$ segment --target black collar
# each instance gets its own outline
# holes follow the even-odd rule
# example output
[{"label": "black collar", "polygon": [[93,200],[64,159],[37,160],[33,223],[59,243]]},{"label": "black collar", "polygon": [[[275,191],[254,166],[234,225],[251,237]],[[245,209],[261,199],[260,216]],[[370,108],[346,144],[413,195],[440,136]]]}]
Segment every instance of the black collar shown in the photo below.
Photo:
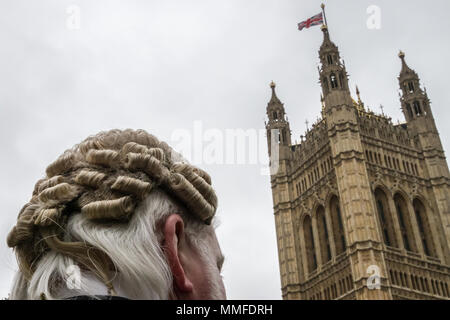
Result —
[{"label": "black collar", "polygon": [[123,297],[119,296],[103,295],[96,295],[92,296],[86,295],[81,295],[77,296],[74,296],[63,299],[66,300],[130,300],[130,299]]}]

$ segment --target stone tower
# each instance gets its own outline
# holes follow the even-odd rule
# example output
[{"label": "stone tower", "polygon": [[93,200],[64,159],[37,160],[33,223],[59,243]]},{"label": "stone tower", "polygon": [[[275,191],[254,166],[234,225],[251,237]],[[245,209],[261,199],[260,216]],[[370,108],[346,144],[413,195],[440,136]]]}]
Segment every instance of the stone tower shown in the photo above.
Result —
[{"label": "stone tower", "polygon": [[319,70],[322,93],[322,118],[313,124],[299,144],[292,144],[290,129],[283,105],[275,94],[275,83],[271,83],[272,97],[267,107],[268,120],[266,124],[269,150],[274,150],[270,143],[279,143],[279,169],[271,178],[283,299],[449,299],[450,263],[450,228],[449,171],[426,91],[421,89],[419,75],[407,66],[404,53],[400,53],[402,68],[399,79],[402,92],[401,103],[407,123],[394,125],[389,117],[369,111],[361,100],[357,87],[357,102],[351,97],[346,69],[337,46],[331,40],[326,25],[322,26],[324,39],[319,51],[321,66]]},{"label": "stone tower", "polygon": [[284,106],[279,99],[276,94],[275,89],[275,84],[273,81],[270,85],[272,91],[272,95],[267,107],[267,111],[266,112],[269,120],[266,124],[266,128],[268,131],[268,136],[269,153],[271,149],[271,135],[273,131],[277,135],[277,139],[275,139],[281,147],[289,147],[291,144],[291,135],[289,123],[286,116]]}]

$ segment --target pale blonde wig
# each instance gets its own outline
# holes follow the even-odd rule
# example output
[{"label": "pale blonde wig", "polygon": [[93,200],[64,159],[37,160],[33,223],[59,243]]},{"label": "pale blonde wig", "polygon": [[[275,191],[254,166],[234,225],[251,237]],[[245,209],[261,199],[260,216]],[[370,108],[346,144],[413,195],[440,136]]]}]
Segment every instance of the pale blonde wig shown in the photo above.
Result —
[{"label": "pale blonde wig", "polygon": [[117,269],[116,260],[112,259],[113,251],[102,247],[93,240],[87,242],[88,236],[77,238],[75,231],[68,233],[68,227],[77,221],[83,222],[87,226],[104,230],[129,223],[138,208],[149,199],[150,195],[158,190],[168,196],[175,205],[190,220],[209,225],[216,211],[217,205],[217,198],[211,184],[211,179],[207,173],[187,163],[164,142],[142,130],[112,130],[89,137],[81,143],[68,150],[47,168],[46,177],[37,182],[30,200],[19,213],[16,226],[10,232],[7,239],[7,244],[15,249],[21,275],[19,282],[30,281],[37,269],[44,272],[39,266],[47,264],[56,259],[74,262],[84,269],[94,273],[112,290],[112,279]]}]

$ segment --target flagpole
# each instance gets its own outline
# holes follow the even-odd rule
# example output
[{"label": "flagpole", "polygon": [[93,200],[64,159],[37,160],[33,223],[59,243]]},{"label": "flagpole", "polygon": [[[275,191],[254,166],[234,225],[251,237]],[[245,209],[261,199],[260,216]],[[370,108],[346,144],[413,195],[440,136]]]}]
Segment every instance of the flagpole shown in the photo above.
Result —
[{"label": "flagpole", "polygon": [[325,4],[323,3],[321,4],[322,12],[324,19],[325,25],[327,25],[328,27],[325,11]]}]

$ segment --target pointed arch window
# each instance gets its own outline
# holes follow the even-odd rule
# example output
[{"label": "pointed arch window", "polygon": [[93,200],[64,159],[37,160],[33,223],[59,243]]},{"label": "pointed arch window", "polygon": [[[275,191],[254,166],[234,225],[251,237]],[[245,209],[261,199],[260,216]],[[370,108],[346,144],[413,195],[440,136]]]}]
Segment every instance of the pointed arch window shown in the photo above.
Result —
[{"label": "pointed arch window", "polygon": [[415,114],[418,115],[422,114],[422,112],[420,104],[418,101],[414,101],[413,105]]},{"label": "pointed arch window", "polygon": [[315,246],[313,234],[312,224],[310,216],[306,216],[304,219],[303,224],[303,231],[306,250],[307,264],[308,273],[310,273],[316,269],[317,267],[317,262],[315,250]]},{"label": "pointed arch window", "polygon": [[334,89],[338,87],[338,84],[336,76],[334,73],[331,73],[330,78],[331,88]]},{"label": "pointed arch window", "polygon": [[411,81],[409,82],[408,83],[408,87],[409,93],[413,93],[415,89],[414,90],[414,85],[412,81]]},{"label": "pointed arch window", "polygon": [[377,209],[380,224],[382,232],[384,242],[387,246],[398,247],[398,244],[396,238],[394,226],[392,213],[389,209],[389,206],[386,194],[379,188],[377,188],[374,193]]},{"label": "pointed arch window", "polygon": [[330,76],[331,89],[335,89],[338,87],[337,78],[336,80],[336,76],[333,72]]},{"label": "pointed arch window", "polygon": [[413,202],[413,205],[418,226],[420,235],[424,250],[424,253],[428,256],[436,256],[435,248],[432,237],[432,232],[430,226],[429,221],[425,207],[420,200],[416,198]]},{"label": "pointed arch window", "polygon": [[328,262],[331,258],[331,254],[329,234],[328,232],[325,214],[325,208],[321,205],[317,210],[317,224],[319,236],[319,246],[320,244],[322,262],[324,263]]},{"label": "pointed arch window", "polygon": [[345,232],[344,234],[343,222],[340,209],[339,202],[338,198],[334,195],[330,201],[330,206],[331,218],[334,240],[336,248],[336,254],[338,255],[345,251],[346,247]]},{"label": "pointed arch window", "polygon": [[401,195],[397,193],[394,197],[394,202],[396,207],[398,219],[400,227],[400,230],[404,245],[405,249],[408,251],[418,252],[417,251],[416,243],[415,243],[413,231],[412,224],[406,201]]},{"label": "pointed arch window", "polygon": [[327,59],[328,65],[331,65],[333,63],[333,59],[331,55],[327,55]]},{"label": "pointed arch window", "polygon": [[275,121],[276,120],[278,119],[278,114],[275,110],[273,113],[273,117]]}]

